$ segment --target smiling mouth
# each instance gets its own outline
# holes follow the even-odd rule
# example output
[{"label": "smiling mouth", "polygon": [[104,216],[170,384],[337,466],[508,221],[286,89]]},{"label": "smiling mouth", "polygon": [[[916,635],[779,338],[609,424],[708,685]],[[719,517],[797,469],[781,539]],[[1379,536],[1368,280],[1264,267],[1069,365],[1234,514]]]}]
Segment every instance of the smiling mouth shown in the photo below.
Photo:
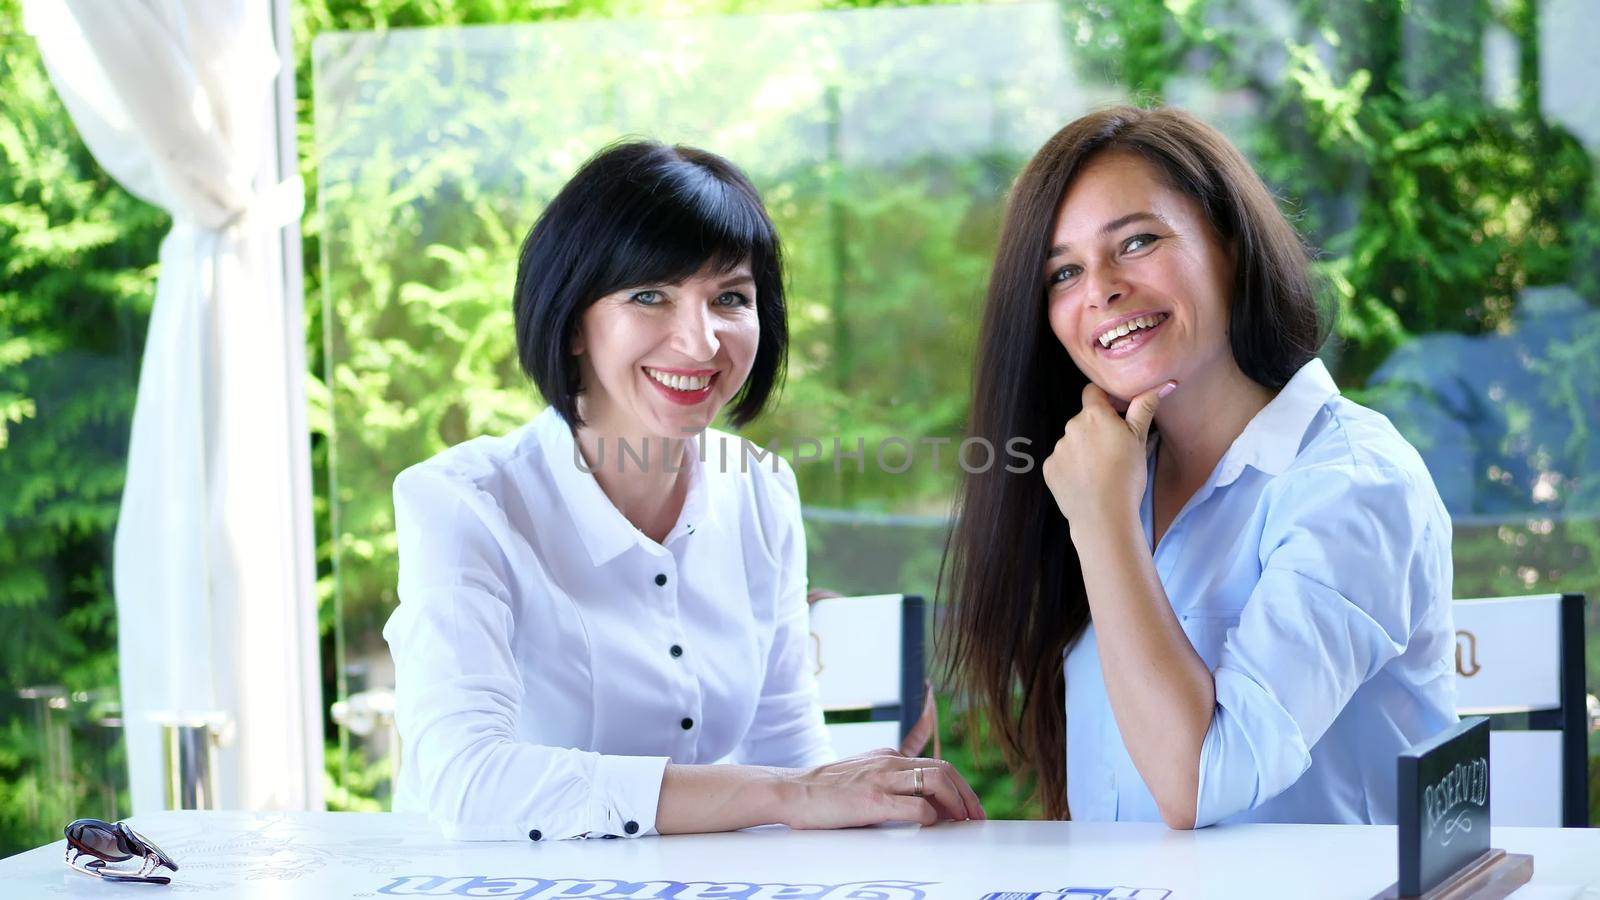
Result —
[{"label": "smiling mouth", "polygon": [[706,389],[715,376],[715,372],[703,375],[683,375],[671,373],[649,367],[643,367],[646,375],[659,384],[676,391],[693,393]]},{"label": "smiling mouth", "polygon": [[717,371],[693,374],[678,374],[648,367],[641,367],[647,378],[652,384],[667,400],[678,405],[691,406],[704,402],[711,396],[715,384],[721,373]]},{"label": "smiling mouth", "polygon": [[1114,353],[1139,346],[1171,316],[1166,313],[1154,313],[1133,319],[1105,332],[1094,342],[1102,352]]}]

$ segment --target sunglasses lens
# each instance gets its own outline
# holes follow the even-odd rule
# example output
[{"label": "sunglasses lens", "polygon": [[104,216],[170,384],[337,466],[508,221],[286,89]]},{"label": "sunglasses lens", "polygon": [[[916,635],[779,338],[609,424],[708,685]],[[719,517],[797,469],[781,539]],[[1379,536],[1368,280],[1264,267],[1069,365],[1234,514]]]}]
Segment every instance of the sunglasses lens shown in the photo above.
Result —
[{"label": "sunglasses lens", "polygon": [[127,854],[120,849],[118,838],[114,831],[104,823],[90,820],[81,820],[68,825],[67,836],[85,852],[113,860],[126,858]]}]

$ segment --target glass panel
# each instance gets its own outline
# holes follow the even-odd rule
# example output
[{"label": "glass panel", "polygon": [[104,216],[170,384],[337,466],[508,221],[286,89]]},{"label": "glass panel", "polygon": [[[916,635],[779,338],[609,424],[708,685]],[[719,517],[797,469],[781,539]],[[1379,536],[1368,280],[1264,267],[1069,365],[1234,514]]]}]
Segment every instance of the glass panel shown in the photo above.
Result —
[{"label": "glass panel", "polygon": [[[130,811],[119,707],[115,606],[111,591],[111,543],[119,505],[140,354],[154,284],[159,241],[169,225],[162,213],[123,192],[92,160],[55,95],[32,41],[17,28],[0,29],[0,82],[6,86],[0,109],[0,450],[0,694],[0,858],[61,838],[61,826],[77,816],[119,818]],[[21,20],[15,0],[0,0],[0,22]]]},{"label": "glass panel", "polygon": [[[1600,201],[1595,174],[1600,112],[1591,95],[1600,65],[1578,34],[1582,0],[1334,3],[1197,0],[1162,4],[1018,4],[651,21],[589,20],[539,25],[322,35],[314,50],[328,376],[334,432],[335,613],[342,696],[391,683],[379,628],[395,602],[391,483],[397,471],[467,437],[510,430],[538,409],[514,362],[509,294],[519,241],[553,192],[580,162],[611,139],[632,134],[704,145],[745,166],[762,190],[786,243],[791,281],[792,372],[778,408],[746,433],[795,463],[806,507],[813,584],[843,592],[932,591],[967,408],[972,344],[1004,192],[1023,161],[1063,122],[1100,104],[1131,96],[1183,105],[1221,128],[1247,152],[1320,254],[1317,269],[1339,322],[1325,355],[1347,395],[1387,413],[1424,455],[1454,518],[1458,597],[1561,589],[1589,593],[1589,684],[1600,683],[1600,498],[1594,481],[1600,413]],[[390,745],[353,742],[351,766],[381,760]]]},{"label": "glass panel", "polygon": [[[1116,94],[1070,74],[1054,7],[1038,4],[646,22],[602,22],[321,36],[315,45],[317,132],[332,419],[339,671],[374,686],[393,684],[379,630],[396,599],[390,486],[397,471],[469,436],[511,429],[539,408],[515,364],[509,296],[519,242],[546,202],[582,160],[613,139],[634,133],[712,148],[744,166],[761,189],[784,239],[791,282],[792,363],[783,404],[747,434],[795,462],[807,510],[814,585],[849,593],[904,590],[932,596],[947,501],[958,470],[948,446],[940,468],[917,464],[898,474],[905,448],[929,437],[959,441],[970,372],[940,361],[967,357],[1006,183],[1028,153],[1061,122]],[[864,461],[835,458],[835,436],[846,454],[864,446]]]}]

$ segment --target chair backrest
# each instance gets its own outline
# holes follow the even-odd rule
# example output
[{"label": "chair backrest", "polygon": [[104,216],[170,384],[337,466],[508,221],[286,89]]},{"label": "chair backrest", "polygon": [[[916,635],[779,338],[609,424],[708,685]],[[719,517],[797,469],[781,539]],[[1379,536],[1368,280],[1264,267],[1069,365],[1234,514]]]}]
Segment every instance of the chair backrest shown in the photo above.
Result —
[{"label": "chair backrest", "polygon": [[1491,722],[1491,822],[1495,825],[1562,827],[1588,826],[1587,732],[1589,724],[1584,685],[1583,594],[1547,594],[1457,601],[1453,607],[1456,629],[1457,704],[1460,715],[1487,715]]},{"label": "chair backrest", "polygon": [[810,604],[811,658],[828,727],[836,751],[843,757],[878,747],[896,747],[920,715],[924,673],[924,601],[919,595],[881,595],[821,598]]}]

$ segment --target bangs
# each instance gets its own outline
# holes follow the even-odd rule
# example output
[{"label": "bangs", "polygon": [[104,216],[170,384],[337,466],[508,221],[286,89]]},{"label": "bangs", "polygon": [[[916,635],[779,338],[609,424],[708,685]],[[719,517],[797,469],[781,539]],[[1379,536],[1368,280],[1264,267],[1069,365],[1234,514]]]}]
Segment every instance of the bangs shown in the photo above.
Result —
[{"label": "bangs", "polygon": [[574,428],[582,424],[576,401],[582,389],[581,368],[572,349],[584,310],[603,297],[628,288],[676,285],[703,271],[723,276],[747,261],[754,286],[754,307],[761,333],[749,375],[726,412],[736,427],[758,415],[783,379],[788,342],[780,243],[753,184],[728,160],[702,149],[634,140],[613,145],[590,159],[554,197],[523,242],[513,302],[519,361],[549,403]]},{"label": "bangs", "polygon": [[601,249],[605,260],[597,284],[596,296],[635,286],[679,283],[703,270],[722,275],[749,261],[752,277],[768,265],[776,253],[776,236],[756,197],[696,166],[681,166],[669,171],[655,186],[655,191],[637,191],[638,184],[623,189],[628,195],[612,208],[622,212],[621,220],[633,226],[617,234],[615,247]]}]

